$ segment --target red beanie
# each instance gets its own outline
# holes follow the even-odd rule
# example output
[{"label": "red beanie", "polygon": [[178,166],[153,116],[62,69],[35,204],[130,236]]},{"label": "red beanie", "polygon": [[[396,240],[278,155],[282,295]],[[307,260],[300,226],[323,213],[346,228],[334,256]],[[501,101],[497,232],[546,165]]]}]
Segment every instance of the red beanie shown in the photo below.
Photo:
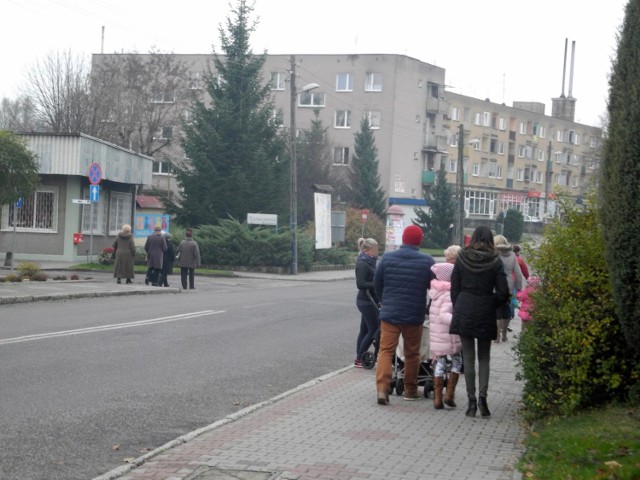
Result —
[{"label": "red beanie", "polygon": [[420,246],[423,238],[423,232],[421,228],[416,225],[412,224],[405,228],[403,234],[402,239],[402,243],[406,245]]}]

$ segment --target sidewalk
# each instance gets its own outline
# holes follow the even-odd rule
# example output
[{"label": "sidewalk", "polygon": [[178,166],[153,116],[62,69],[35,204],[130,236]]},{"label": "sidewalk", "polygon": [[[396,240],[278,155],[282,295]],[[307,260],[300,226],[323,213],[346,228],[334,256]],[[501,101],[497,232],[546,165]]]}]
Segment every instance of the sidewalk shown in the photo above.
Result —
[{"label": "sidewalk", "polygon": [[178,438],[145,455],[93,480],[219,480],[223,479],[266,480],[350,480],[354,479],[389,480],[469,479],[508,480],[522,478],[514,467],[524,451],[522,444],[526,431],[518,413],[521,385],[514,380],[516,367],[511,349],[514,340],[511,336],[508,342],[492,345],[491,378],[488,402],[492,413],[491,418],[467,418],[464,379],[459,382],[456,409],[434,410],[432,398],[408,402],[393,394],[387,407],[376,403],[375,371],[349,367],[319,378],[267,401],[240,411],[210,425]]}]

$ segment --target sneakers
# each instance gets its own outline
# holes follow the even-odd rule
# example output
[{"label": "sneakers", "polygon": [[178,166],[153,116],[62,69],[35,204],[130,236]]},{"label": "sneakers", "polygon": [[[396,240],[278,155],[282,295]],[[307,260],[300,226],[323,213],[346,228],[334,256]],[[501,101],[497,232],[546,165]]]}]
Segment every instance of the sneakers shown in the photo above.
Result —
[{"label": "sneakers", "polygon": [[356,359],[354,363],[354,367],[357,368],[363,368],[362,360]]},{"label": "sneakers", "polygon": [[403,399],[407,401],[416,401],[421,399],[421,397],[419,393],[417,392],[411,394],[405,393]]}]

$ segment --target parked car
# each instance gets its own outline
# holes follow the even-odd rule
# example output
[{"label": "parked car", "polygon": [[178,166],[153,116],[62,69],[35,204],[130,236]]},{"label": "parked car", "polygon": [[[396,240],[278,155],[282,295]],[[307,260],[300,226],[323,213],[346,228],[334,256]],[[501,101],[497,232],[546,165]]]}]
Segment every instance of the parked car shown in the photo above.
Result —
[{"label": "parked car", "polygon": [[523,215],[524,221],[525,222],[539,223],[543,221],[541,219],[537,217],[533,217],[528,215]]}]

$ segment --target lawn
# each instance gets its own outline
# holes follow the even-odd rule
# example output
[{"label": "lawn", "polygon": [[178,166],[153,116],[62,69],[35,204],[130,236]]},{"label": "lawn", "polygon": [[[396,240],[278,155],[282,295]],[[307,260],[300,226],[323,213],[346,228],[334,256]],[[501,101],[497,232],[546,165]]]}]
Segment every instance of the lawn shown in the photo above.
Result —
[{"label": "lawn", "polygon": [[[71,266],[68,270],[89,271],[105,271],[109,272],[113,271],[113,265],[100,264],[96,263],[85,263]],[[203,268],[197,268],[196,273],[200,275],[219,276],[231,277],[234,276],[233,272],[224,270],[209,269]],[[144,265],[134,265],[134,272],[140,274],[146,274],[148,268]],[[180,269],[174,266],[173,274],[180,274]]]},{"label": "lawn", "polygon": [[546,480],[579,480],[604,479],[627,480],[640,478],[640,407],[628,406],[608,406],[589,410],[575,416],[544,420],[535,425],[526,442],[526,452],[521,460],[519,468],[524,478]]}]

